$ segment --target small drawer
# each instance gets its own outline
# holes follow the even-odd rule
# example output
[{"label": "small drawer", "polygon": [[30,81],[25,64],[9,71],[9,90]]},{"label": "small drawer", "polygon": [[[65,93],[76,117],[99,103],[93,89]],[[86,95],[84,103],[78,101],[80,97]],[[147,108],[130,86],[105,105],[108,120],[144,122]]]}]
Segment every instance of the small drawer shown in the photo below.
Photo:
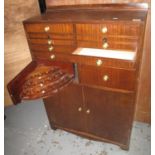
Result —
[{"label": "small drawer", "polygon": [[124,50],[135,51],[137,46],[136,42],[116,42],[108,41],[106,42],[100,42],[99,44],[99,48],[104,49],[121,50]]},{"label": "small drawer", "polygon": [[78,41],[77,43],[78,47],[93,48],[107,49],[120,50],[124,50],[135,51],[137,45],[136,42],[115,42],[109,41],[105,42],[99,41],[101,42],[87,41]]},{"label": "small drawer", "polygon": [[140,24],[129,22],[131,23],[121,22],[113,23],[107,22],[109,23],[99,24],[76,24],[76,30],[78,35],[83,34],[88,34],[96,36],[109,35],[114,35],[116,36],[118,35],[127,36],[125,35],[130,36],[138,36],[140,32]]},{"label": "small drawer", "polygon": [[81,65],[78,68],[79,74],[79,78],[81,83],[83,84],[90,85],[94,85],[102,87],[106,87],[110,88],[126,90],[133,91],[135,90],[136,75],[134,70],[127,70],[121,69],[109,68],[101,67],[103,68],[93,66]]},{"label": "small drawer", "polygon": [[71,40],[62,40],[48,39],[29,39],[29,43],[31,44],[35,44],[48,45],[75,45],[75,41]]},{"label": "small drawer", "polygon": [[38,24],[34,23],[36,24],[25,24],[25,28],[28,33],[30,32],[34,32],[32,33],[37,32],[52,33],[63,33],[61,34],[68,33],[73,33],[73,25],[71,24],[59,24],[43,23],[36,23]]},{"label": "small drawer", "polygon": [[47,38],[56,39],[60,39],[69,40],[73,40],[75,38],[73,34],[54,34],[40,33],[28,33],[28,38],[33,39],[49,39]]},{"label": "small drawer", "polygon": [[73,46],[63,46],[49,45],[45,45],[37,44],[39,45],[33,44],[31,44],[30,47],[31,51],[38,53],[36,52],[41,53],[42,53],[43,56],[45,52],[51,53],[54,52],[70,53],[72,53],[75,49],[75,47]]}]

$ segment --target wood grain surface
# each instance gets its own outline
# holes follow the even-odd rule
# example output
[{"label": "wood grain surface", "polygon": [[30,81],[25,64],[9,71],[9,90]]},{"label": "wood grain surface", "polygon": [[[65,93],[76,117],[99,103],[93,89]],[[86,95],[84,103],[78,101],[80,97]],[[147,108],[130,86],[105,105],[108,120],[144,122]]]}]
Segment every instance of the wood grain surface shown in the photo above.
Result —
[{"label": "wood grain surface", "polygon": [[[11,4],[9,0],[5,0],[5,54],[4,52],[5,60],[5,85],[25,66],[31,61],[29,50],[26,41],[21,21],[33,16],[39,14],[39,11],[37,1],[32,1],[28,0],[27,3],[24,3],[19,0],[17,1],[12,1]],[[135,119],[140,121],[149,122],[150,122],[150,85],[151,87],[150,78],[150,14],[149,14],[147,22],[147,30],[145,36],[145,40],[144,53],[141,70],[140,77],[140,84],[138,96],[137,101],[137,106],[136,115]],[[114,3],[118,3],[141,2],[146,2],[150,3],[150,0],[126,0],[128,1],[120,0],[95,0],[97,1],[91,0],[71,0],[73,1],[65,0],[46,0],[48,6],[70,5],[81,4],[92,4],[97,3],[95,4],[109,3],[113,2]],[[10,105],[12,104],[9,96],[5,86],[5,107],[6,105]],[[13,15],[10,11],[10,5],[14,11]],[[145,97],[145,99],[142,99],[141,95]],[[18,43],[22,41],[22,45]],[[17,18],[12,18],[13,16]],[[33,33],[31,36],[33,37]],[[14,36],[12,37],[9,36]]]}]

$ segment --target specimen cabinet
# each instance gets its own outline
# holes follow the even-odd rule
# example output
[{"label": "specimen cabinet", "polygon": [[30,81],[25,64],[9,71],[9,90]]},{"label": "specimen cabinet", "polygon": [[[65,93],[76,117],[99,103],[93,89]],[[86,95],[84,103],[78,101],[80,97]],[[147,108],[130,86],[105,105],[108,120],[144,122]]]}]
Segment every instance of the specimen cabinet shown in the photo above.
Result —
[{"label": "specimen cabinet", "polygon": [[139,77],[139,73],[143,50],[143,42],[145,27],[145,23],[148,9],[147,4],[103,4],[98,5],[86,5],[66,6],[48,7],[46,12],[42,15],[28,19],[23,22],[30,51],[32,58],[32,62],[21,71],[8,85],[8,90],[14,103],[16,104],[21,102],[21,100],[30,100],[39,98],[43,99],[51,127],[55,129],[59,128],[82,136],[96,140],[100,140],[116,144],[124,149],[128,149],[129,145],[132,126],[136,104],[136,99]]}]

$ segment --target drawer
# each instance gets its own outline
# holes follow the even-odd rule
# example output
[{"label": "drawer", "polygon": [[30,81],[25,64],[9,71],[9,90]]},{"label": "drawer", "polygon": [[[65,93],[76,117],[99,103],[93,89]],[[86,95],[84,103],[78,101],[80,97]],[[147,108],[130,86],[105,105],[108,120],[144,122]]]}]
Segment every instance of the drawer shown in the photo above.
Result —
[{"label": "drawer", "polygon": [[96,36],[109,35],[113,35],[118,36],[116,35],[131,36],[138,36],[140,33],[140,24],[134,23],[118,22],[116,23],[112,23],[96,24],[76,24],[76,31],[78,35],[83,34],[90,34]]},{"label": "drawer", "polygon": [[47,45],[51,46],[49,45],[73,45],[71,46],[75,45],[75,41],[71,40],[63,40],[49,39],[29,39],[29,43],[32,44],[36,44]]},{"label": "drawer", "polygon": [[102,68],[94,66],[80,65],[78,67],[80,83],[88,85],[96,85],[96,86],[112,88],[117,89],[121,89],[126,90],[133,91],[135,90],[136,74],[134,70],[128,70],[122,69],[110,68],[102,67]]},{"label": "drawer", "polygon": [[31,44],[30,47],[31,51],[38,53],[41,53],[43,57],[45,52],[52,54],[50,53],[55,52],[69,53],[72,53],[75,49],[75,47],[73,46],[63,46],[49,45],[45,45],[37,44],[39,45],[33,44]]},{"label": "drawer", "polygon": [[48,39],[49,38],[54,39],[58,39],[73,40],[75,38],[73,34],[54,34],[40,33],[28,33],[28,38],[33,39]]},{"label": "drawer", "polygon": [[102,42],[85,41],[78,41],[77,43],[78,47],[94,48],[107,49],[123,50],[127,50],[134,51],[136,48],[137,44],[134,42],[116,42],[108,41],[104,43]]},{"label": "drawer", "polygon": [[38,32],[53,33],[64,33],[62,34],[67,33],[73,33],[73,25],[71,24],[58,24],[42,23],[37,23],[33,24],[25,24],[25,28],[27,32]]},{"label": "drawer", "polygon": [[28,99],[30,100],[40,98],[45,98],[53,95],[59,91],[72,82],[74,75],[73,64],[69,63],[57,62],[59,61],[51,62],[43,62],[39,63],[35,61],[32,61],[29,65],[24,68],[13,80],[11,80],[7,86],[9,92],[11,97],[14,104],[20,103],[24,98],[24,100]]}]

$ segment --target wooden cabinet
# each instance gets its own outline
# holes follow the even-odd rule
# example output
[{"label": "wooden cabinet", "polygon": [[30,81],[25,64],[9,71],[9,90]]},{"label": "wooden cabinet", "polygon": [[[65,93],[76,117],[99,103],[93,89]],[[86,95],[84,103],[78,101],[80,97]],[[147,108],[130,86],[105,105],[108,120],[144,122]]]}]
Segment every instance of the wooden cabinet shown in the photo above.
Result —
[{"label": "wooden cabinet", "polygon": [[145,22],[147,14],[147,5],[110,4],[112,5],[98,5],[68,6],[67,8],[57,7],[49,8],[44,15],[32,18],[24,21],[24,27],[32,58],[32,62],[8,84],[8,90],[15,104],[19,103],[23,99],[31,100],[29,99],[43,98],[50,124],[53,129],[60,128],[75,133],[79,135],[97,140],[101,140],[119,145],[122,149],[128,149],[130,138],[134,113],[136,104],[135,105],[138,84],[140,63],[142,58],[143,46],[143,38],[145,27]]}]

